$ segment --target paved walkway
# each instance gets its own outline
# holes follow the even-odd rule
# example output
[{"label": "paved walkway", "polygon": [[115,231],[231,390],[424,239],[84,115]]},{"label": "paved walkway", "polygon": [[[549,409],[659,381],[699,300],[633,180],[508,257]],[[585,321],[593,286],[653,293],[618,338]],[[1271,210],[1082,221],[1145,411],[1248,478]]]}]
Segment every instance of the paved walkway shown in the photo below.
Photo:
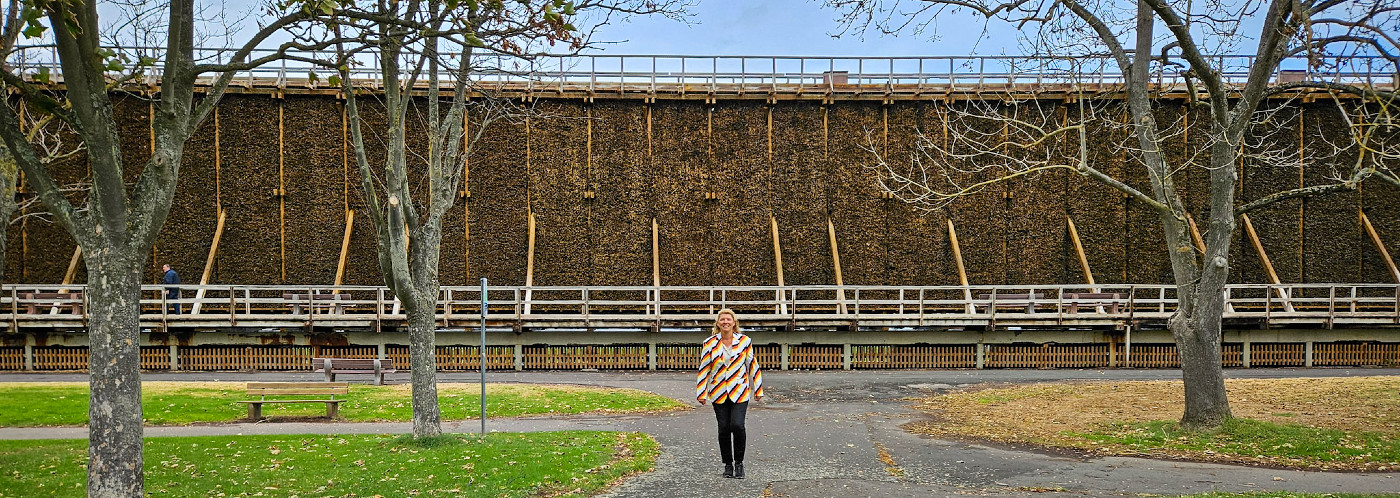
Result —
[{"label": "paved walkway", "polygon": [[[771,400],[750,407],[748,480],[720,479],[713,415],[706,407],[658,415],[575,416],[488,420],[488,431],[531,431],[577,429],[641,431],[653,435],[663,447],[654,472],[632,478],[606,495],[617,497],[688,496],[899,497],[966,495],[1039,496],[1048,491],[1087,496],[1280,490],[1316,493],[1400,493],[1400,473],[1322,473],[1132,458],[1082,458],[1022,448],[997,447],[933,439],[904,432],[900,425],[925,416],[911,408],[906,398],[983,382],[1019,383],[1079,379],[1131,380],[1180,378],[1178,370],[987,370],[973,371],[768,372],[765,379]],[[685,372],[625,373],[567,372],[488,373],[488,381],[584,384],[641,389],[684,400],[693,399],[693,376]],[[410,424],[251,423],[208,426],[146,428],[147,437],[220,434],[409,433]],[[1231,377],[1314,377],[1356,375],[1395,375],[1400,385],[1400,369],[1253,369],[1227,371]],[[313,380],[312,374],[258,373],[148,374],[145,380]],[[84,438],[84,428],[24,429],[0,428],[0,439]],[[85,380],[85,376],[68,374],[5,374],[0,381]],[[479,420],[444,423],[448,432],[477,432]],[[474,382],[475,374],[442,374],[443,382]]]}]

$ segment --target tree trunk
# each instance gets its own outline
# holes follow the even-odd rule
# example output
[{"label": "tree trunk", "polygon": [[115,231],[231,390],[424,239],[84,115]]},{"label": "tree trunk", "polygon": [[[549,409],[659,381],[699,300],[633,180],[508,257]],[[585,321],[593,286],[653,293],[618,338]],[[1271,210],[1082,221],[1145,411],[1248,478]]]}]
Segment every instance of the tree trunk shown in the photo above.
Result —
[{"label": "tree trunk", "polygon": [[[1195,430],[1220,427],[1225,421],[1232,417],[1225,388],[1221,361],[1220,332],[1221,322],[1219,313],[1202,311],[1199,318],[1173,318],[1169,323],[1179,351],[1184,385],[1185,403],[1181,424],[1183,428]],[[1213,298],[1205,295],[1197,297],[1198,301],[1207,301]],[[1223,301],[1221,297],[1214,297],[1215,302]]]},{"label": "tree trunk", "polygon": [[139,333],[140,263],[127,260],[137,258],[120,254],[125,251],[106,249],[102,253],[92,254],[84,250],[89,273],[86,298],[89,312],[89,360],[90,383],[88,493],[92,497],[130,497],[143,495],[142,422]]},{"label": "tree trunk", "polygon": [[435,299],[421,299],[416,303],[407,307],[410,349],[410,362],[412,389],[413,433],[415,438],[435,437],[441,434],[441,419],[436,382],[435,334],[436,326],[435,315],[436,303]]}]

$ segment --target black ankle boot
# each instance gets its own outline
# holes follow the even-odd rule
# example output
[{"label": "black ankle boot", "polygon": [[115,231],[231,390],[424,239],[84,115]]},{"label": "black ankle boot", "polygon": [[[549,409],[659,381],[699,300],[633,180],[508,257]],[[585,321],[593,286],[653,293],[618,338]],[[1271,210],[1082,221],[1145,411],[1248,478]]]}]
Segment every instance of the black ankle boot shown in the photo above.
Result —
[{"label": "black ankle boot", "polygon": [[723,475],[723,477],[728,478],[732,478],[736,477],[735,472],[735,468],[734,464],[730,463],[726,463]]},{"label": "black ankle boot", "polygon": [[745,479],[745,474],[744,467],[742,462],[735,462],[734,467],[733,477],[737,479]]}]

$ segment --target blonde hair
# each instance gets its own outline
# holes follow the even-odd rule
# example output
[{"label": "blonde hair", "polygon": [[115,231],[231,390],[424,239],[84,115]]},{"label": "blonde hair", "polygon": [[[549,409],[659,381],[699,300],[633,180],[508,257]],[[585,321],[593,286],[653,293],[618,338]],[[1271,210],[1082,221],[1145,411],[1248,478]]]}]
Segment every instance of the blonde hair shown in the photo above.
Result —
[{"label": "blonde hair", "polygon": [[715,323],[712,327],[712,333],[719,336],[720,332],[718,325],[719,318],[723,315],[727,314],[734,318],[734,327],[735,333],[739,333],[741,329],[736,314],[732,309],[724,308],[718,312],[715,319]]}]

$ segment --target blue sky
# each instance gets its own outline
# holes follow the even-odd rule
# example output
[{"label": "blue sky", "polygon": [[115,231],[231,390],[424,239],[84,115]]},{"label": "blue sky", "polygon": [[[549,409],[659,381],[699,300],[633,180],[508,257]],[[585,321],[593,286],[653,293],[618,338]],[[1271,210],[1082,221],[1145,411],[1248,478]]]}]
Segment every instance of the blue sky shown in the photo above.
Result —
[{"label": "blue sky", "polygon": [[[849,34],[838,39],[830,36],[839,30],[838,13],[811,0],[749,1],[703,1],[692,7],[691,25],[662,18],[638,18],[604,27],[596,38],[617,42],[602,45],[602,54],[724,55],[851,55],[874,56],[964,55],[973,53],[973,44],[983,28],[982,22],[969,16],[961,16],[957,19],[940,19],[941,40],[931,41],[928,36],[902,35],[898,38],[869,34],[863,38]],[[1016,54],[1015,29],[993,22],[993,38],[983,42],[975,52],[986,55]]]}]

